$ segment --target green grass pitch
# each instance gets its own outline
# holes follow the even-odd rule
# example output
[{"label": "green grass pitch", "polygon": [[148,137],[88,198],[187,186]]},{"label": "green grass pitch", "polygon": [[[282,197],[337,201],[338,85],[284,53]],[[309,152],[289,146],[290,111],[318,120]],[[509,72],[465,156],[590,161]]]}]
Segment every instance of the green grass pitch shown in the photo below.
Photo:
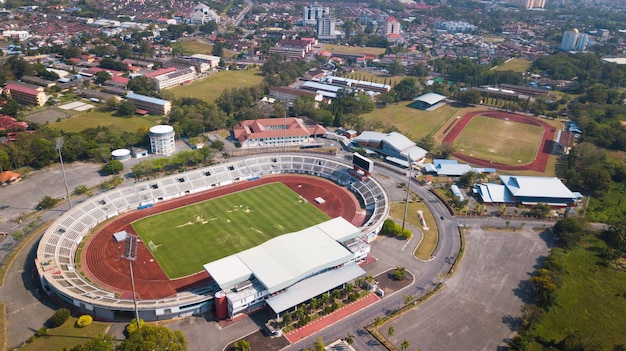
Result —
[{"label": "green grass pitch", "polygon": [[134,222],[132,226],[149,248],[157,261],[170,279],[180,278],[201,271],[204,264],[236,253],[255,246],[280,235],[300,230],[330,219],[327,215],[305,200],[282,183],[272,183],[148,217]]},{"label": "green grass pitch", "polygon": [[503,119],[494,118],[483,116],[475,116],[457,138],[454,143],[455,149],[467,155],[491,161],[505,164],[516,165],[526,164],[532,162],[535,158],[541,143],[544,131],[542,127],[538,126],[515,122]]}]

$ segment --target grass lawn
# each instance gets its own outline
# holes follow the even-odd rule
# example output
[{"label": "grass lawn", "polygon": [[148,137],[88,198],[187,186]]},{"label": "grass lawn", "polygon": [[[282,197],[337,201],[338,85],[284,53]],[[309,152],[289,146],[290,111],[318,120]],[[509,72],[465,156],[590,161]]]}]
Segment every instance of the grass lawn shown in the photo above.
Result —
[{"label": "grass lawn", "polygon": [[92,109],[91,111],[81,112],[58,122],[49,122],[48,127],[55,129],[62,130],[66,132],[79,132],[89,128],[94,128],[98,126],[104,126],[111,127],[130,132],[134,132],[141,128],[149,128],[159,123],[161,116],[135,116],[131,118],[114,116],[109,112],[103,112]]},{"label": "grass lawn", "polygon": [[[200,42],[196,40],[188,40],[186,41],[180,41],[171,44],[172,48],[177,48],[181,49],[183,55],[187,55],[188,56],[196,54],[201,54],[212,55],[213,45]],[[226,50],[224,50],[224,57],[228,58],[232,57],[236,55],[236,53]]]},{"label": "grass lawn", "polygon": [[260,84],[263,78],[258,67],[257,69],[225,71],[221,71],[216,73],[211,73],[208,77],[195,81],[190,84],[173,88],[168,90],[177,98],[190,97],[201,99],[210,102],[214,102],[221,94],[225,89],[249,87]]},{"label": "grass lawn", "polygon": [[100,335],[104,335],[110,326],[110,323],[106,323],[94,321],[92,324],[84,328],[76,328],[74,325],[77,319],[73,317],[61,326],[53,329],[49,329],[46,336],[38,338],[33,342],[19,349],[21,351],[56,351],[65,349],[69,349],[77,345],[82,344]]},{"label": "grass lawn", "polygon": [[505,63],[494,68],[495,71],[512,71],[521,73],[529,70],[533,62],[525,59],[518,58],[514,58]]},{"label": "grass lawn", "polygon": [[[423,202],[414,202],[409,203],[407,211],[407,223],[421,229],[423,234],[423,238],[420,244],[415,250],[414,255],[417,259],[427,260],[431,257],[438,243],[438,230],[433,215]],[[402,220],[404,218],[405,202],[397,203],[391,203],[391,210],[390,214],[393,218]],[[423,215],[426,223],[429,229],[425,230],[422,226],[417,211],[419,211],[423,211]]]},{"label": "grass lawn", "polygon": [[340,53],[357,54],[366,54],[377,55],[385,53],[385,48],[367,47],[350,46],[330,44],[323,44],[322,49],[324,51],[336,52]]},{"label": "grass lawn", "polygon": [[424,111],[409,107],[407,106],[412,102],[399,102],[401,103],[388,105],[382,108],[378,108],[369,113],[361,115],[365,120],[375,120],[387,125],[394,125],[406,136],[410,139],[416,140],[426,136],[434,136],[446,123],[451,118],[465,114],[474,109],[458,108],[449,105],[445,105],[433,111]]},{"label": "grass lawn", "polygon": [[400,82],[405,76],[401,75],[397,75],[393,76],[382,74],[376,74],[372,72],[362,71],[355,71],[350,73],[345,76],[351,79],[364,80],[370,82],[378,83],[382,84],[386,83],[392,86]]},{"label": "grass lawn", "polygon": [[[625,273],[612,270],[598,264],[598,254],[604,249],[605,245],[602,241],[594,237],[587,237],[585,244],[574,249],[565,256],[563,267],[564,274],[560,278],[561,286],[556,293],[555,306],[548,311],[537,325],[535,334],[543,337],[548,340],[553,339],[558,342],[569,333],[578,332],[582,340],[588,341],[588,345],[594,345],[596,350],[612,350],[616,344],[626,344],[626,334],[623,329],[626,324],[626,277]],[[544,350],[539,344],[531,344],[528,350]]]},{"label": "grass lawn", "polygon": [[470,156],[501,163],[515,165],[520,164],[525,164],[533,161],[537,153],[540,146],[543,134],[543,129],[542,127],[482,116],[475,116],[457,138],[454,143],[455,149]]},{"label": "grass lawn", "polygon": [[136,221],[132,225],[146,244],[153,243],[156,250],[152,249],[152,254],[169,277],[174,278],[186,276],[202,270],[202,265],[258,245],[268,240],[283,234],[297,231],[328,220],[328,216],[306,201],[282,183],[273,183],[160,214]]}]

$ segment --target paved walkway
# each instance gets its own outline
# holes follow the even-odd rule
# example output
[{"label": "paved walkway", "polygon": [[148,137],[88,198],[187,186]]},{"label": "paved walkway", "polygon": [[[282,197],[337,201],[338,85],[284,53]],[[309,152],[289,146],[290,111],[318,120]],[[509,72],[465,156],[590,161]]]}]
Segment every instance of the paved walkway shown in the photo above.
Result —
[{"label": "paved walkway", "polygon": [[364,297],[339,309],[331,314],[323,316],[296,330],[289,332],[285,336],[292,344],[297,342],[328,327],[341,320],[359,311],[364,308],[373,304],[380,300],[373,292]]}]

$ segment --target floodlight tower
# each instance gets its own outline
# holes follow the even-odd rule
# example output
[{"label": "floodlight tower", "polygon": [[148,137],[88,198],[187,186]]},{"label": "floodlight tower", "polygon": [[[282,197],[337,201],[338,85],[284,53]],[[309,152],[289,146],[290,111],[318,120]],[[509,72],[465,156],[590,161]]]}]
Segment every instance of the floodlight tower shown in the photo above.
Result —
[{"label": "floodlight tower", "polygon": [[61,150],[63,146],[63,137],[57,137],[56,140],[56,147],[54,147],[58,150],[60,162],[61,164],[63,177],[65,186],[66,194],[69,204],[69,208],[71,209],[72,208],[72,204],[68,186],[65,172],[64,167]]},{"label": "floodlight tower", "polygon": [[124,246],[124,253],[122,258],[127,259],[129,262],[130,273],[132,289],[133,300],[135,313],[136,324],[138,329],[140,328],[137,302],[132,262],[136,260],[137,254],[137,236],[132,234],[128,234]]}]

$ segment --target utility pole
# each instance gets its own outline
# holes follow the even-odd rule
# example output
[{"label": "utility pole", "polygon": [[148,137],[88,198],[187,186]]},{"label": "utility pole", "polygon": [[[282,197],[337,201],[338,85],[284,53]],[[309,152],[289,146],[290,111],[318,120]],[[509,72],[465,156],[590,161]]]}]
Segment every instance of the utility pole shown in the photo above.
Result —
[{"label": "utility pole", "polygon": [[58,150],[60,162],[61,163],[62,171],[65,187],[66,192],[66,196],[68,200],[70,209],[72,208],[72,204],[68,186],[65,172],[64,167],[61,150],[63,146],[63,137],[57,137],[56,140],[56,149]]},{"label": "utility pole", "polygon": [[410,189],[412,170],[412,163],[410,155],[407,155],[409,169],[408,176],[407,191],[405,203],[404,213],[402,225],[402,231],[404,231],[405,227],[406,220],[408,208],[408,204],[410,195]]}]

